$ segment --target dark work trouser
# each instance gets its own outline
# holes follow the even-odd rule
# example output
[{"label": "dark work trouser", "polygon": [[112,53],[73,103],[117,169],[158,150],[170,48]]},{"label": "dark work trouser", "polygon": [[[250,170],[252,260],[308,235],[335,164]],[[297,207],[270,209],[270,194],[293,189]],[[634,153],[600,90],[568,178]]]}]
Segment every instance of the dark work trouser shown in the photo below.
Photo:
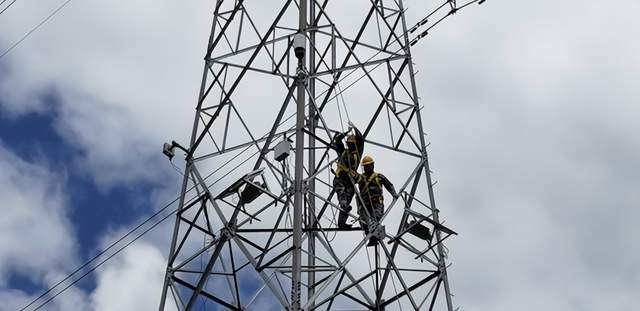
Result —
[{"label": "dark work trouser", "polygon": [[358,204],[358,211],[360,218],[360,222],[361,226],[366,234],[370,233],[369,229],[370,230],[374,230],[379,223],[384,213],[384,205],[382,197],[368,198],[370,197],[363,197],[364,205]]},{"label": "dark work trouser", "polygon": [[346,174],[339,177],[335,177],[333,181],[333,186],[337,196],[340,209],[338,220],[338,226],[344,226],[348,218],[348,212],[350,212],[352,208],[350,205],[355,193],[354,185]]}]

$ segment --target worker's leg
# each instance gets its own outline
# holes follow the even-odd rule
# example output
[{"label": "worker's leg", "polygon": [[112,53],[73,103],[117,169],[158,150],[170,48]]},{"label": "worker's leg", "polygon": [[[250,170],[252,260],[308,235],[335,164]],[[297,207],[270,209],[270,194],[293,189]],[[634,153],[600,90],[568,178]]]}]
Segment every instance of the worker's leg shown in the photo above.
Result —
[{"label": "worker's leg", "polygon": [[373,212],[372,216],[375,219],[376,223],[380,223],[381,218],[384,214],[384,204],[381,196],[379,199],[374,200],[373,205]]},{"label": "worker's leg", "polygon": [[357,201],[358,205],[359,222],[361,226],[366,235],[367,234],[369,233],[369,227],[370,216],[369,218],[370,213],[369,210],[371,209],[366,206],[367,205],[362,205],[359,200]]},{"label": "worker's leg", "polygon": [[[371,201],[372,205],[370,210],[371,216],[371,221],[369,222],[371,227],[371,231],[376,231],[381,224],[380,222],[384,213],[384,206],[382,198],[378,198]],[[377,244],[381,238],[374,234],[370,239],[367,246],[373,246]]]},{"label": "worker's leg", "polygon": [[354,189],[352,184],[347,180],[340,178],[336,177],[333,181],[333,185],[337,196],[340,209],[338,220],[338,228],[348,228],[351,226],[347,224],[348,214],[352,209],[350,203],[354,195]]},{"label": "worker's leg", "polygon": [[376,229],[377,223],[374,212],[374,209],[372,205],[372,201],[366,197],[363,198],[364,206],[359,205],[359,209],[358,211],[360,218],[360,223],[363,230],[366,235]]}]

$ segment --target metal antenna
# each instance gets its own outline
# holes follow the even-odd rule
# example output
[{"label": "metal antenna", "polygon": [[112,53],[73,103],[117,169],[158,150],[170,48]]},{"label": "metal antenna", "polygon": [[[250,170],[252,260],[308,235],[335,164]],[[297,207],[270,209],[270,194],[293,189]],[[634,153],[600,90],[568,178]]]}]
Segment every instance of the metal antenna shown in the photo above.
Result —
[{"label": "metal antenna", "polygon": [[[403,1],[364,0],[350,1],[346,9],[343,1],[315,0],[286,0],[277,5],[263,1],[216,0],[190,142],[184,148],[175,142],[165,145],[163,151],[169,158],[183,154],[186,162],[159,309],[193,310],[203,308],[242,310],[323,310],[338,309],[361,310],[454,310],[448,275],[447,250],[443,242],[457,233],[442,224],[436,204],[411,51],[411,47],[445,19],[478,0],[461,5],[449,0],[436,1],[416,25],[408,29]],[[376,169],[393,181],[401,197],[395,199],[387,198],[381,222],[385,230],[366,233],[361,226],[365,210],[353,209],[348,216],[353,228],[337,228],[336,217],[340,210],[332,184],[334,165],[337,155],[331,139],[354,123],[365,136],[365,152],[376,157]],[[371,248],[365,245],[374,234],[382,236],[381,242]],[[357,190],[353,205],[361,207],[362,198]]]}]

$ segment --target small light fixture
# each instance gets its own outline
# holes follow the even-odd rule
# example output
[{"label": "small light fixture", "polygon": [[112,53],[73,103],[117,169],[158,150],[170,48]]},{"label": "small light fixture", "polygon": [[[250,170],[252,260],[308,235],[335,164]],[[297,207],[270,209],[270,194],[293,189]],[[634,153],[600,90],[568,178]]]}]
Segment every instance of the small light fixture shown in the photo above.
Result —
[{"label": "small light fixture", "polygon": [[295,55],[299,60],[304,58],[306,51],[306,38],[304,34],[302,33],[298,33],[293,36],[293,43],[294,51]]},{"label": "small light fixture", "polygon": [[172,159],[175,155],[174,148],[171,144],[167,143],[164,143],[163,148],[163,154],[167,156],[171,162]]},{"label": "small light fixture", "polygon": [[175,148],[179,148],[187,153],[190,152],[185,148],[181,146],[181,145],[174,141],[172,141],[171,144],[167,143],[163,143],[163,154],[168,157],[171,162],[172,159],[175,155]]},{"label": "small light fixture", "polygon": [[279,142],[274,148],[274,157],[276,161],[281,162],[285,160],[290,154],[292,149],[291,142],[287,139],[285,137],[285,139]]},{"label": "small light fixture", "polygon": [[426,241],[430,241],[432,237],[432,236],[429,229],[418,222],[414,221],[409,222],[405,225],[411,228],[407,231],[411,234],[421,239]]}]

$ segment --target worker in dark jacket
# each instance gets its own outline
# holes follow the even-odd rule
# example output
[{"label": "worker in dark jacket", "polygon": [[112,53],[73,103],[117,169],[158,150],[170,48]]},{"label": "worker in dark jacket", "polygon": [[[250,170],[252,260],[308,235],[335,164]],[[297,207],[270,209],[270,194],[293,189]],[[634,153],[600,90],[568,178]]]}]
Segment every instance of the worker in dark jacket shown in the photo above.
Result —
[{"label": "worker in dark jacket", "polygon": [[338,199],[340,210],[338,221],[338,228],[344,229],[352,226],[347,224],[348,214],[352,209],[350,205],[355,193],[355,189],[354,185],[357,181],[359,175],[357,171],[363,152],[364,146],[364,139],[362,133],[349,121],[350,128],[354,130],[354,134],[349,134],[346,139],[347,148],[346,149],[342,141],[346,134],[342,133],[337,134],[331,143],[338,154],[337,164],[337,168],[334,172],[335,176],[333,180],[333,186]]},{"label": "worker in dark jacket", "polygon": [[[362,164],[364,173],[358,177],[358,184],[362,203],[358,201],[360,220],[361,226],[367,234],[376,229],[384,213],[383,187],[396,199],[398,195],[392,183],[383,175],[374,171],[374,161],[372,157],[367,155],[362,160]],[[374,235],[369,241],[368,246],[375,246],[380,238]]]}]

